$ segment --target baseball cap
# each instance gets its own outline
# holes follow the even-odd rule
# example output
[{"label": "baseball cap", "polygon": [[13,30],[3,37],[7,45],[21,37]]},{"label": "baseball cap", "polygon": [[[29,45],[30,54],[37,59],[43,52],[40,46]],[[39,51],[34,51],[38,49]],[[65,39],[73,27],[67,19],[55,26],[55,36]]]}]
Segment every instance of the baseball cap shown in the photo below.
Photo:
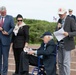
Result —
[{"label": "baseball cap", "polygon": [[63,14],[67,12],[66,9],[62,8],[59,8],[58,10],[58,14]]},{"label": "baseball cap", "polygon": [[46,32],[39,38],[43,38],[43,37],[48,35],[51,36],[52,36],[51,32]]}]

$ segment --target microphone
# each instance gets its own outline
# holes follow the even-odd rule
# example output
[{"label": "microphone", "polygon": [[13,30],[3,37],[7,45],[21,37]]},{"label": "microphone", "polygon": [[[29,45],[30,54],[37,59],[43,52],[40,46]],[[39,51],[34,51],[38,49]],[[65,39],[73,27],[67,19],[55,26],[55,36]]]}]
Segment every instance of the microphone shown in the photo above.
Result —
[{"label": "microphone", "polygon": [[62,27],[62,20],[60,18],[58,21],[58,28],[61,29]]}]

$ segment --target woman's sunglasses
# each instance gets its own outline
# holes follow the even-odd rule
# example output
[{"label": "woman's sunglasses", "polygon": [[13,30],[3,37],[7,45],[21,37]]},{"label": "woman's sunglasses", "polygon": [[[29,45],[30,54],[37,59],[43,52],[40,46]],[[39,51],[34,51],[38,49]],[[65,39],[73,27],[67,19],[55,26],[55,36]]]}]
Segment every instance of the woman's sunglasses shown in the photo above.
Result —
[{"label": "woman's sunglasses", "polygon": [[18,22],[22,21],[21,22],[24,20],[17,20]]}]

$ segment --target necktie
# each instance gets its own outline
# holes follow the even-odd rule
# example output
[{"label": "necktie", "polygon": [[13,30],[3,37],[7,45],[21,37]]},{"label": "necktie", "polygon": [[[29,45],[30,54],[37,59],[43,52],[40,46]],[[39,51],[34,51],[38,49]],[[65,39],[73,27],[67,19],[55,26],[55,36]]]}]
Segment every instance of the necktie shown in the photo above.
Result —
[{"label": "necktie", "polygon": [[3,16],[0,23],[0,27],[2,27],[4,22],[3,20]]},{"label": "necktie", "polygon": [[3,22],[3,18],[2,16],[1,24],[3,27],[4,20]]}]

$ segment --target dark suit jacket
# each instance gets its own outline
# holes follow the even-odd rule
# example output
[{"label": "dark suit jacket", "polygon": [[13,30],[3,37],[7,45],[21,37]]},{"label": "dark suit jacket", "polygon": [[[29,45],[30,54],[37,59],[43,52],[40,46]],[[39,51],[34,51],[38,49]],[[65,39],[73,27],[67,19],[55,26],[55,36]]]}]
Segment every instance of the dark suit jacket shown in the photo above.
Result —
[{"label": "dark suit jacket", "polygon": [[[67,50],[73,50],[75,48],[74,39],[73,37],[76,36],[76,25],[75,20],[70,17],[67,17],[65,21],[64,28],[65,31],[69,33],[69,37],[68,35],[67,37],[63,39],[64,43],[64,48]],[[57,27],[56,30],[59,30]],[[59,18],[59,20],[60,20],[60,19]]]},{"label": "dark suit jacket", "polygon": [[76,23],[76,17],[73,15],[70,16],[69,14],[68,17],[70,17],[74,19]]},{"label": "dark suit jacket", "polygon": [[56,63],[56,46],[53,40],[51,40],[51,42],[50,40],[46,46],[46,49],[44,51],[44,44],[43,42],[41,46],[37,51],[38,56],[43,55],[43,62],[45,69],[47,73],[47,75],[53,75],[51,73],[54,68],[57,68],[55,67]]},{"label": "dark suit jacket", "polygon": [[[10,37],[13,31],[14,27],[14,20],[12,16],[8,15],[6,15],[3,26],[3,29],[8,32],[9,35],[3,35],[1,31],[0,34],[0,39],[3,45],[10,45],[11,41]],[[0,18],[1,20],[1,15]]]},{"label": "dark suit jacket", "polygon": [[13,32],[12,38],[13,48],[24,48],[25,43],[29,41],[29,26],[25,25],[26,26],[21,27],[18,32],[17,36],[13,35],[15,34]]}]

